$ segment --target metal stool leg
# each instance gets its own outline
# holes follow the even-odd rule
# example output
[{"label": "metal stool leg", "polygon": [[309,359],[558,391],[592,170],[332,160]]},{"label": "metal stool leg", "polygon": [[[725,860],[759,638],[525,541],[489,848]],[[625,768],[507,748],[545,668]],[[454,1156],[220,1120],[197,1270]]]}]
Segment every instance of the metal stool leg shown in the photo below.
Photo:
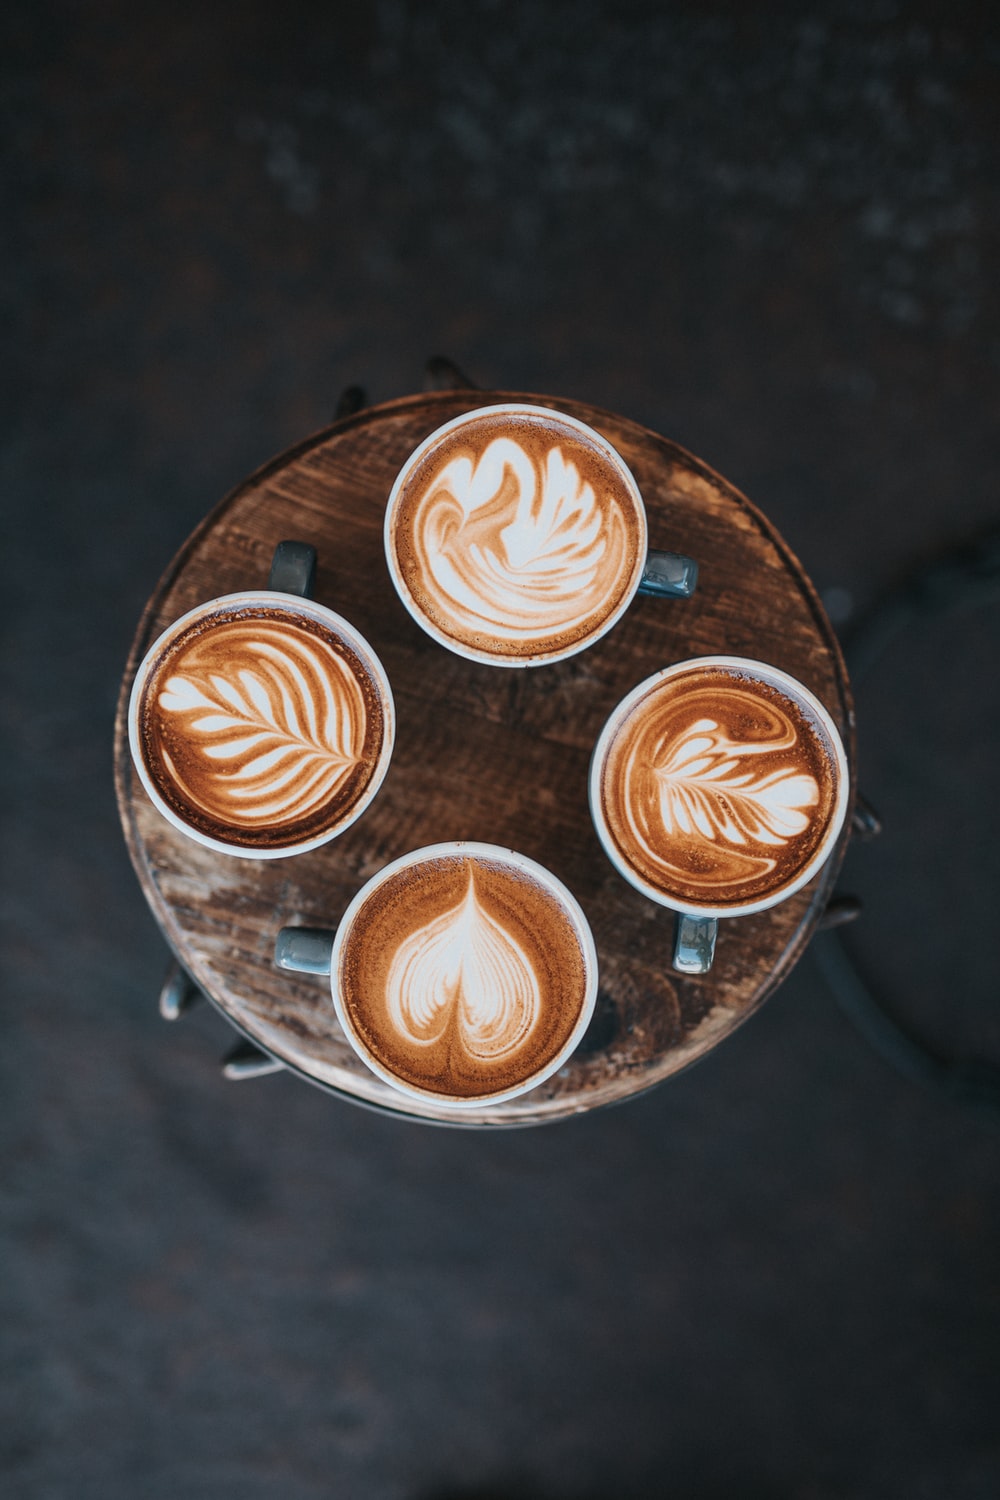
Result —
[{"label": "metal stool leg", "polygon": [[163,1019],[174,1022],[204,1000],[204,994],[179,963],[173,961],[168,969],[159,996],[159,1010]]},{"label": "metal stool leg", "polygon": [[[159,1011],[164,1020],[176,1021],[206,999],[204,993],[180,964],[173,960],[168,970],[159,995]],[[223,1059],[221,1065],[223,1074],[227,1079],[237,1081],[258,1077],[283,1070],[283,1064],[247,1039],[241,1037]]]},{"label": "metal stool leg", "polygon": [[423,386],[425,391],[446,390],[474,390],[478,388],[453,361],[444,356],[432,356],[426,361]]},{"label": "metal stool leg", "polygon": [[247,1039],[240,1039],[223,1059],[221,1065],[224,1078],[232,1081],[241,1081],[283,1071],[283,1064]]}]

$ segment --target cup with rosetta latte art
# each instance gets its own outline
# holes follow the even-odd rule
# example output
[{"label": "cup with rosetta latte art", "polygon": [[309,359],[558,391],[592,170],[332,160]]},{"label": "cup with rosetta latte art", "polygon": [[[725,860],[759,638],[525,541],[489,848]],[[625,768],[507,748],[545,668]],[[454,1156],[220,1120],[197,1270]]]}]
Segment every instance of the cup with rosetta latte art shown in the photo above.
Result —
[{"label": "cup with rosetta latte art", "polygon": [[276,552],[268,589],[228,594],[193,608],[170,626],[151,646],[138,670],[131,693],[128,720],[129,743],[135,768],[153,804],[174,827],[207,848],[245,858],[272,859],[308,851],[339,835],[359,817],[379,789],[388,768],[394,740],[394,705],[387,675],[372,649],[352,624],[307,596],[316,554],[304,544],[284,542]]},{"label": "cup with rosetta latte art", "polygon": [[513,1099],[551,1077],[574,1051],[592,1017],[597,991],[597,955],[589,924],[574,897],[550,871],[522,854],[490,844],[453,841],[413,851],[387,865],[357,893],[336,930],[286,926],[278,935],[274,959],[281,969],[329,975],[334,1006],[347,1039],[362,1061],[381,1079],[411,1097],[450,1109],[471,1110]]},{"label": "cup with rosetta latte art", "polygon": [[590,805],[595,828],[607,855],[625,879],[651,899],[679,913],[673,965],[681,972],[704,973],[712,963],[718,919],[760,912],[787,899],[817,873],[833,851],[843,826],[849,799],[849,769],[841,739],[827,710],[801,682],[766,663],[738,657],[714,656],[679,662],[642,682],[612,712],[595,746],[590,769]]},{"label": "cup with rosetta latte art", "polygon": [[505,403],[469,411],[437,428],[411,455],[395,480],[387,505],[384,534],[387,563],[398,596],[418,624],[440,644],[468,659],[506,667],[540,666],[564,659],[594,644],[616,624],[638,592],[678,598],[690,597],[696,586],[697,564],[686,556],[648,548],[646,510],[633,474],[610,442],[588,425],[559,411],[535,404]]}]

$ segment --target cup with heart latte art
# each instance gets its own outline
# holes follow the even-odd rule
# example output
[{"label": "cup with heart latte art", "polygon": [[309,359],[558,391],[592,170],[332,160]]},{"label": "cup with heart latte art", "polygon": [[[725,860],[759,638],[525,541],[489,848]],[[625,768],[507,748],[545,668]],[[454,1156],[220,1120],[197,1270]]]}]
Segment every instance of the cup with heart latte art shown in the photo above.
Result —
[{"label": "cup with heart latte art", "polygon": [[674,965],[680,972],[703,973],[712,965],[718,919],[760,912],[787,899],[818,872],[838,843],[849,801],[849,769],[841,739],[827,710],[803,684],[765,662],[718,655],[680,662],[641,682],[612,712],[594,748],[590,773],[590,805],[595,828],[607,855],[624,878],[650,899],[678,912]]},{"label": "cup with heart latte art", "polygon": [[153,804],[176,829],[210,849],[244,858],[273,859],[312,850],[339,835],[359,817],[381,786],[392,754],[395,716],[392,694],[383,665],[358,631],[339,615],[308,597],[315,563],[315,550],[301,543],[283,542],[276,551],[268,589],[229,594],[199,605],[174,622],[151,646],[137,672],[130,697],[128,731],[134,766]]},{"label": "cup with heart latte art", "polygon": [[395,480],[386,509],[384,537],[388,568],[399,597],[416,622],[440,644],[468,659],[506,667],[540,666],[559,661],[593,645],[617,623],[638,592],[681,598],[690,597],[696,586],[698,564],[684,555],[648,549],[646,511],[636,481],[623,459],[603,436],[576,418],[540,405],[507,402],[466,412],[438,428],[412,453]]},{"label": "cup with heart latte art", "polygon": [[387,865],[357,893],[336,930],[286,926],[278,935],[274,956],[279,969],[329,975],[335,1010],[349,1043],[372,1072],[396,1089],[423,1102],[456,1110],[473,1110],[515,1098],[553,1076],[574,1050],[592,1018],[598,983],[597,955],[588,922],[574,897],[550,871],[516,851],[484,843],[450,842],[415,850]]}]

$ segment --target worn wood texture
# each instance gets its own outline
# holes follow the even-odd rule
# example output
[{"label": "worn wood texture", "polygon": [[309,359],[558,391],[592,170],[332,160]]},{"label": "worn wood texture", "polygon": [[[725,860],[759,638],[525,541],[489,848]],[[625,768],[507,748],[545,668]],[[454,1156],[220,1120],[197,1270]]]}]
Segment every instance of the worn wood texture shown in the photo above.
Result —
[{"label": "worn wood texture", "polygon": [[[326,980],[282,974],[271,962],[276,933],[283,924],[335,925],[359,886],[396,855],[441,840],[480,839],[516,848],[552,869],[576,894],[592,925],[600,959],[600,993],[594,1021],[579,1050],[558,1076],[525,1096],[461,1120],[463,1127],[536,1124],[634,1096],[703,1056],[758,1007],[798,960],[828,899],[848,834],[818,878],[769,912],[721,923],[715,965],[707,978],[682,978],[671,970],[673,915],[634,892],[613,870],[592,829],[586,798],[590,750],[610,710],[630,688],[661,667],[689,656],[725,652],[764,659],[800,678],[825,703],[846,741],[854,781],[853,709],[844,664],[815,592],[785,543],[755,507],[698,459],[635,423],[581,403],[507,393],[438,391],[350,414],[257,472],[222,502],[188,541],[158,586],[138,629],[122,687],[116,730],[116,782],[125,835],[145,896],[179,960],[233,1024],[291,1068],[342,1096],[405,1116],[456,1123],[454,1115],[398,1095],[365,1070],[340,1034]],[[125,724],[129,688],[139,660],[156,635],[189,607],[220,594],[266,585],[272,548],[288,536],[311,542],[319,552],[316,598],[348,617],[372,643],[388,670],[399,714],[395,753],[383,788],[359,822],[333,843],[304,856],[269,862],[245,861],[207,851],[173,830],[150,805],[130,764]],[[467,662],[440,648],[418,629],[392,591],[382,551],[383,510],[394,476],[411,450],[438,425],[474,406],[510,399],[547,402],[593,425],[617,447],[634,472],[648,507],[651,546],[693,554],[702,565],[698,592],[690,602],[639,598],[609,636],[580,656],[546,668],[514,671]]]}]

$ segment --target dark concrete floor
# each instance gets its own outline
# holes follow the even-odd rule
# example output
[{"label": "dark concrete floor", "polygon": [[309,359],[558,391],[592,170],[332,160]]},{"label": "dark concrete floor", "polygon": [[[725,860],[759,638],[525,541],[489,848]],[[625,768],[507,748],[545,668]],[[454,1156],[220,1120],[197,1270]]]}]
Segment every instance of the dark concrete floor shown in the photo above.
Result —
[{"label": "dark concrete floor", "polygon": [[[338,1103],[286,1076],[233,1086],[217,1073],[228,1033],[212,1012],[168,1029],[154,1011],[166,953],[123,850],[110,783],[111,726],[119,677],[141,607],[172,553],[207,509],[251,468],[328,420],[340,388],[359,380],[377,400],[418,388],[425,356],[445,351],[482,384],[584,398],[652,425],[723,471],[776,521],[845,625],[911,566],[998,520],[998,42],[987,5],[841,0],[828,4],[381,1],[373,5],[14,0],[0,21],[3,134],[2,548],[4,768],[0,1491],[19,1500],[461,1500],[492,1497],[718,1500],[992,1500],[1000,1491],[1000,1121],[899,1077],[858,1037],[809,957],[761,1013],[698,1068],[632,1105],[561,1127],[487,1138],[397,1124]],[[858,689],[863,787],[888,820],[883,840],[851,853],[843,882],[867,898],[852,947],[895,1007],[941,1049],[1000,1060],[996,988],[998,618],[986,606],[925,621],[893,643]]]}]

